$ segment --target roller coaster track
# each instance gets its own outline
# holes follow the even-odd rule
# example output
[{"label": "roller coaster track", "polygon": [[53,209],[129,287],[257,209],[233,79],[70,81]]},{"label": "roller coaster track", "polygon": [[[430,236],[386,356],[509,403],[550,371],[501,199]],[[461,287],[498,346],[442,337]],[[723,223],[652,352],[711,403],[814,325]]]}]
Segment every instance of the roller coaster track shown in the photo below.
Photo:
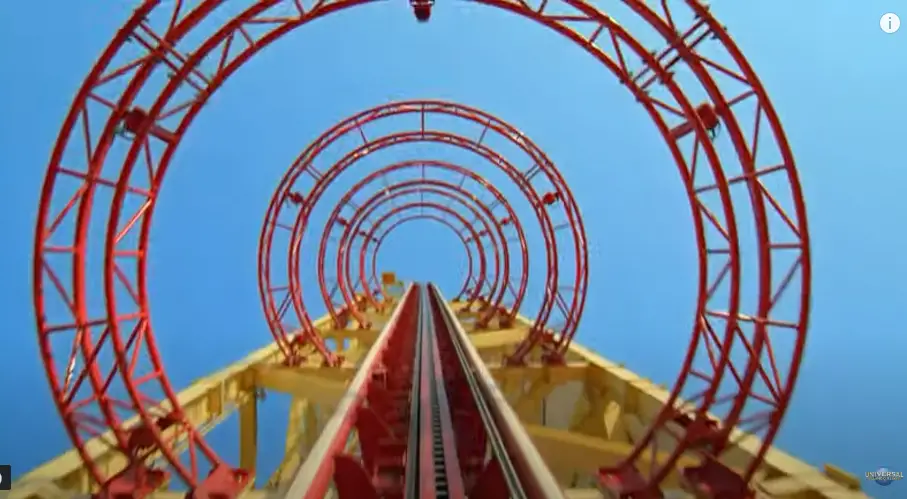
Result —
[{"label": "roller coaster track", "polygon": [[[324,498],[333,480],[338,498],[495,498],[534,499],[563,497],[559,484],[545,465],[464,331],[436,288],[414,284],[407,290],[398,309],[367,356],[333,416],[288,490],[287,497]],[[354,427],[358,434],[360,457],[345,453]]]}]

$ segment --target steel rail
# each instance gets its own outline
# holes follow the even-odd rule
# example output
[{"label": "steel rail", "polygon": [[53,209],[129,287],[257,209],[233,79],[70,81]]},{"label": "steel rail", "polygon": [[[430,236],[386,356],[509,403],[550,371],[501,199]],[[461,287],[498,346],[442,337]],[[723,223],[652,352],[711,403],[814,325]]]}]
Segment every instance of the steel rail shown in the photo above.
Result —
[{"label": "steel rail", "polygon": [[434,430],[432,442],[433,464],[435,470],[439,496],[456,499],[466,497],[466,489],[463,470],[460,464],[460,453],[456,444],[459,440],[456,435],[453,420],[453,416],[446,387],[446,378],[443,371],[445,365],[442,361],[435,322],[434,307],[431,306],[431,295],[426,288],[424,292],[425,298],[425,308],[432,323],[434,335],[429,361],[434,370],[433,413],[432,426]]},{"label": "steel rail", "polygon": [[[368,354],[309,455],[297,471],[285,493],[286,498],[322,499],[328,495],[333,477],[339,498],[385,493],[368,486],[356,488],[340,482],[339,467],[350,458],[341,456],[353,430],[362,430],[360,415],[365,401],[372,403],[371,387],[383,365],[394,360],[387,356],[392,348],[406,356],[396,360],[405,363],[411,362],[412,370],[400,372],[412,382],[403,396],[408,400],[408,422],[399,430],[406,433],[399,493],[404,499],[464,499],[468,497],[495,499],[565,499],[561,487],[543,461],[461,327],[435,287],[412,284],[391,319]],[[451,379],[460,384],[451,389],[467,397],[484,434],[483,476],[491,476],[496,483],[490,489],[473,481],[468,491],[456,442],[468,435],[454,435],[455,427],[447,392]],[[365,472],[374,477],[368,470],[376,471],[365,454],[366,437],[360,434]],[[400,341],[407,335],[413,348],[409,352],[400,350]],[[441,344],[449,355],[442,361]],[[402,321],[404,315],[416,320]],[[370,482],[375,479],[360,475]]]},{"label": "steel rail", "polygon": [[462,477],[457,461],[456,445],[447,402],[447,396],[443,381],[446,373],[443,371],[437,344],[437,332],[430,295],[424,287],[419,288],[419,319],[414,362],[411,413],[405,479],[405,499],[429,499],[444,498],[465,499]]},{"label": "steel rail", "polygon": [[390,339],[397,331],[401,318],[409,309],[413,293],[419,293],[411,283],[404,294],[399,305],[372,348],[368,352],[345,394],[314,445],[306,460],[300,467],[292,480],[285,496],[289,498],[322,499],[328,491],[334,467],[334,457],[342,451],[354,426],[357,410],[367,395],[374,371],[382,364],[382,359]]},{"label": "steel rail", "polygon": [[[405,477],[405,499],[419,499],[423,496],[427,499],[434,499],[434,495],[426,494],[425,486],[433,481],[433,475],[423,476],[423,473],[431,473],[431,468],[425,470],[422,462],[423,456],[420,439],[422,435],[422,421],[426,408],[423,404],[428,401],[428,391],[430,387],[425,378],[428,368],[424,361],[424,352],[428,340],[426,333],[425,295],[423,290],[419,288],[418,295],[419,305],[418,310],[419,316],[414,355],[410,404],[409,435],[407,443]],[[432,488],[428,487],[429,493]]]},{"label": "steel rail", "polygon": [[507,485],[510,499],[564,499],[564,494],[556,479],[544,462],[516,415],[498,388],[484,362],[470,342],[466,333],[436,287],[430,283],[426,290],[433,305],[439,313],[444,327],[447,331],[457,355],[460,367],[475,401],[488,437],[492,454],[497,461]]}]

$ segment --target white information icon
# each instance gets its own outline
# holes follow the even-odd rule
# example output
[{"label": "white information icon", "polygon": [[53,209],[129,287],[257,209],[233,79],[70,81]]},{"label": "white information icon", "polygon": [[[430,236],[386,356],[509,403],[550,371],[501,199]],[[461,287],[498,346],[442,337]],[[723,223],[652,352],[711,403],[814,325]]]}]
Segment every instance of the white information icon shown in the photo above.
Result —
[{"label": "white information icon", "polygon": [[890,34],[898,31],[900,26],[900,18],[896,14],[892,13],[886,13],[881,17],[880,22],[880,26],[883,31]]}]

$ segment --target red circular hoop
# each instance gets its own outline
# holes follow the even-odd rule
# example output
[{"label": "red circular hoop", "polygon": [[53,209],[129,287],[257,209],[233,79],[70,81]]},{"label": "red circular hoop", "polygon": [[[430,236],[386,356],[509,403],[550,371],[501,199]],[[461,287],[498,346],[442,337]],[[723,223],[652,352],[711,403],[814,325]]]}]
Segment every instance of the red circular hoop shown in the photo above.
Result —
[{"label": "red circular hoop", "polygon": [[[481,279],[475,280],[471,278],[471,262],[468,275],[460,292],[455,295],[453,301],[459,303],[465,301],[464,309],[468,310],[482,292],[485,280]],[[499,204],[505,205],[508,214],[513,213],[512,222],[515,228],[520,245],[523,266],[528,267],[528,248],[520,219],[515,214],[505,197]],[[384,240],[391,231],[402,222],[397,221],[382,234],[376,237],[377,241],[371,254],[371,281],[377,283],[377,258]],[[360,250],[360,283],[363,289],[369,289],[366,267],[367,258],[366,253],[367,246],[363,245]],[[515,296],[523,297],[525,291],[521,285],[519,290],[513,292]],[[468,241],[462,238],[462,233],[457,231],[467,249],[467,254],[470,255]],[[376,227],[369,231],[366,241],[373,237]],[[488,184],[489,188],[499,194],[492,184]],[[510,309],[518,310],[519,306],[515,303]],[[486,289],[486,295],[492,295],[491,289]],[[373,304],[378,304],[372,296],[371,300]],[[496,203],[498,198],[496,193]]]},{"label": "red circular hoop", "polygon": [[[556,199],[564,210],[566,222],[555,225],[546,214],[544,196],[540,196],[531,182],[539,172],[556,184],[561,175],[538,147],[512,126],[491,115],[457,104],[432,101],[412,101],[393,103],[363,112],[336,125],[316,139],[297,159],[285,175],[273,197],[262,230],[260,257],[260,286],[265,304],[265,313],[275,339],[291,360],[294,345],[289,338],[293,335],[284,327],[274,297],[265,290],[286,288],[270,284],[270,256],[275,227],[287,228],[293,235],[289,251],[289,290],[300,290],[298,257],[309,214],[329,186],[359,159],[389,147],[415,142],[445,144],[473,152],[500,169],[512,179],[527,196],[541,223],[545,240],[548,273],[544,300],[535,320],[535,326],[513,355],[512,361],[521,363],[529,351],[545,337],[551,339],[551,358],[562,358],[575,332],[584,302],[587,276],[587,253],[584,232],[575,201],[567,187],[555,187]],[[481,143],[490,129],[499,132],[532,158],[536,166],[521,174],[511,163]],[[424,129],[425,117],[435,112],[458,117],[485,126],[479,138],[471,139],[451,133]],[[394,133],[371,139],[366,139],[361,127],[387,117],[415,112],[422,117],[420,130]],[[347,133],[357,133],[362,137],[363,144],[347,153],[324,172],[313,168],[312,163],[322,151]],[[556,256],[558,243],[555,232],[563,228],[570,229],[577,264],[570,287],[559,282],[559,262]],[[312,344],[331,363],[333,358],[319,338],[305,305],[303,293],[287,292],[305,335],[300,344]],[[299,213],[292,228],[277,222],[281,209],[293,195],[301,202]],[[555,336],[547,325],[555,306],[560,308],[566,320]],[[305,173],[316,180],[309,192],[303,194],[291,188]],[[572,299],[566,306],[560,291],[566,287],[574,290]],[[325,303],[337,322],[337,316],[333,304]],[[348,302],[348,309],[354,309],[353,304]],[[321,282],[323,289],[329,286]]]},{"label": "red circular hoop", "polygon": [[[481,221],[485,228],[470,235],[470,240],[474,241],[482,238],[483,233],[491,234],[491,224],[482,216],[485,206],[473,207],[466,203],[466,199],[432,187],[440,187],[456,189],[456,186],[435,184],[419,185],[414,181],[395,184],[391,187],[401,191],[382,198],[370,199],[368,216],[378,208],[387,200],[415,193],[433,194],[448,198],[472,211],[475,218]],[[492,240],[490,249],[495,261],[495,276],[492,281],[489,296],[495,295],[500,281],[509,282],[510,264],[508,248],[498,246],[498,241]],[[341,282],[352,283],[351,266],[349,261],[352,251],[352,242],[348,231],[344,231],[341,241],[339,252],[337,261],[343,278]],[[487,307],[485,316],[488,320],[500,310],[500,302],[503,298],[502,292],[495,303],[495,308]],[[396,206],[375,222],[380,225],[387,221],[389,217],[401,213]],[[422,202],[414,204],[410,203],[400,206],[416,207],[432,207],[431,203]],[[480,243],[478,247],[481,254],[485,255],[489,253]],[[357,227],[361,226],[362,217],[357,217],[355,222]],[[416,189],[405,189],[413,185],[418,185]],[[497,232],[502,236],[502,230]],[[517,295],[518,300],[523,298]]]},{"label": "red circular hoop", "polygon": [[[480,184],[494,195],[495,206],[501,206],[506,210],[508,222],[513,224],[520,246],[522,267],[518,288],[513,293],[514,303],[509,309],[503,312],[502,302],[507,288],[506,284],[496,293],[499,274],[495,272],[495,280],[488,291],[489,298],[492,302],[485,315],[478,323],[487,325],[496,313],[505,313],[510,320],[519,309],[525,295],[528,279],[528,248],[521,221],[504,195],[490,183],[470,170],[448,162],[427,160],[412,160],[392,164],[371,173],[351,187],[335,206],[322,232],[318,266],[319,283],[326,283],[324,272],[328,241],[331,229],[338,221],[341,209],[351,203],[353,197],[368,185],[381,178],[385,178],[385,187],[362,204],[357,206],[352,218],[346,221],[344,232],[338,245],[338,251],[345,251],[345,256],[337,254],[338,267],[344,262],[347,270],[343,273],[338,269],[338,277],[345,304],[349,305],[356,290],[354,281],[348,273],[352,267],[349,260],[353,252],[351,234],[363,233],[361,226],[373,211],[370,207],[376,202],[394,199],[394,190],[414,186],[426,186],[443,187],[459,194],[466,200],[472,200],[482,213],[474,213],[473,223],[480,220],[485,228],[470,238],[481,251],[481,237],[483,233],[490,235],[495,262],[503,261],[503,282],[510,284],[510,252],[503,226],[493,215],[494,208],[482,203],[477,196],[459,185],[427,178],[428,171],[437,169],[462,175],[464,180],[468,178]],[[371,294],[365,278],[365,244],[361,247],[359,263],[361,291],[372,304],[379,305]],[[417,169],[421,177],[387,186],[386,175],[397,173],[408,169]],[[385,218],[372,224],[372,228],[362,240],[368,242]],[[322,284],[322,294],[329,309],[337,309],[328,297],[326,290]],[[494,225],[498,237],[496,241],[490,225]],[[470,298],[465,306],[470,308],[475,298]],[[362,324],[363,318],[357,315],[357,320]],[[344,248],[343,241],[349,242]]]},{"label": "red circular hoop", "polygon": [[[155,201],[169,161],[185,131],[212,93],[253,55],[290,30],[340,9],[371,2],[364,0],[323,1],[299,15],[278,18],[267,13],[277,0],[250,2],[248,8],[207,36],[202,22],[220,3],[208,1],[185,13],[180,2],[147,1],[137,8],[87,76],[62,127],[43,186],[35,239],[34,294],[39,341],[51,389],[66,430],[92,476],[103,485],[111,482],[85,448],[85,441],[109,428],[114,432],[117,447],[130,462],[129,473],[144,471],[143,452],[161,452],[189,488],[199,487],[207,473],[197,463],[184,467],[174,456],[176,442],[164,437],[161,428],[176,426],[186,431],[190,455],[204,455],[217,475],[229,474],[241,489],[248,476],[228,470],[203,442],[181,410],[156,351],[145,290],[148,234]],[[643,492],[654,490],[684,452],[697,452],[713,459],[726,449],[730,431],[736,423],[749,424],[763,436],[761,447],[740,479],[749,480],[776,435],[796,382],[806,336],[811,273],[808,230],[795,163],[776,112],[751,67],[720,24],[695,0],[680,2],[695,21],[688,30],[674,24],[683,14],[662,1],[660,13],[639,0],[625,2],[635,15],[653,27],[669,48],[659,52],[635,40],[612,16],[581,0],[548,1],[540,8],[497,0],[476,0],[537,21],[574,41],[612,71],[651,117],[675,159],[690,197],[700,251],[700,300],[693,323],[693,333],[683,369],[663,409],[630,458],[604,480],[616,482],[652,455],[649,444],[668,422],[690,420],[670,457],[641,479]],[[114,188],[105,246],[106,316],[90,318],[86,276],[88,222],[95,207],[95,189]],[[739,285],[742,266],[732,185],[745,185],[756,234],[757,305],[750,310],[741,310]],[[770,340],[778,328],[796,340],[782,362]],[[708,430],[709,446],[701,446],[709,410],[729,406],[716,431]],[[69,332],[76,347],[64,351],[63,375],[54,360],[61,355],[52,341]],[[110,147],[121,129],[134,137],[124,158]],[[144,344],[152,376],[135,373],[133,358]],[[721,151],[712,144],[709,130],[720,124],[732,147]],[[84,164],[62,164],[64,153],[87,143]],[[117,376],[128,388],[129,401],[113,398],[106,387]],[[156,413],[157,399],[146,392],[155,385],[174,409],[167,415]],[[694,410],[682,405],[681,396],[697,378],[706,385],[691,398]],[[730,356],[735,341],[751,353],[739,368]],[[787,183],[790,193],[771,192],[763,179],[770,176]],[[699,155],[705,156],[711,179],[704,185],[697,180]],[[69,214],[76,213],[69,242],[57,242]],[[134,213],[122,205],[128,193],[146,199]],[[134,413],[142,424],[126,431],[120,412]],[[63,189],[57,181],[66,176],[82,183],[75,193]],[[243,26],[256,22],[271,28],[255,39]],[[720,195],[719,214],[701,194],[711,189]],[[686,97],[688,91],[707,95],[710,102],[696,107]],[[122,159],[123,165],[117,179],[111,179],[103,167]],[[116,359],[106,364],[96,352],[112,343]],[[761,404],[768,408],[759,417],[743,418],[743,411]],[[695,78],[684,80],[671,77],[682,62]],[[599,27],[587,36],[571,27],[580,21]],[[144,111],[137,96],[154,95],[154,84],[163,86]],[[129,40],[146,53],[135,59],[123,48]],[[643,70],[632,72],[627,62],[630,52],[642,61]],[[707,370],[693,370],[695,359],[711,353]],[[165,480],[160,472],[141,477],[148,487]],[[163,84],[149,77],[161,69],[173,73]],[[45,303],[55,296],[66,305],[60,314]],[[147,162],[148,180],[139,179],[138,160]],[[726,263],[710,266],[706,255],[726,256]],[[778,264],[780,253],[793,253],[793,265]],[[712,302],[722,293],[730,296],[726,309]],[[720,382],[726,372],[734,377],[726,394]],[[712,41],[710,57],[696,51],[705,41]],[[193,87],[192,97],[181,102],[180,90]],[[57,253],[68,259],[71,268],[54,261]],[[746,103],[755,102],[755,117],[747,115]],[[742,124],[755,121],[753,139]],[[717,228],[718,238],[707,235],[704,226]],[[162,30],[152,24],[158,17],[166,19]],[[116,287],[122,285],[124,298],[117,296]],[[81,393],[87,378],[90,394]],[[73,134],[82,134],[85,140],[71,140]],[[733,164],[740,172],[724,173]],[[793,302],[777,306],[785,296]],[[126,237],[137,230],[136,242]],[[717,277],[707,272],[717,266]],[[88,365],[78,366],[80,356]]]},{"label": "red circular hoop", "polygon": [[[463,244],[467,260],[467,275],[460,290],[456,295],[455,301],[462,301],[467,295],[469,300],[474,301],[479,292],[470,288],[471,282],[474,287],[476,280],[480,283],[485,281],[473,277],[475,262],[467,240],[460,230],[448,220],[442,217],[428,213],[422,213],[414,215],[410,215],[400,218],[385,229],[383,233],[377,236],[370,232],[371,236],[375,239],[374,248],[370,256],[372,272],[366,277],[367,272],[364,267],[360,265],[360,282],[364,289],[369,289],[372,304],[379,309],[384,306],[385,300],[378,301],[375,295],[381,294],[381,290],[377,289],[380,285],[377,274],[377,259],[384,241],[395,229],[409,222],[426,219],[437,222],[447,227],[453,231]],[[360,261],[365,261],[367,246],[362,246],[360,253]],[[464,227],[462,231],[468,231],[468,227]]]},{"label": "red circular hoop", "polygon": [[[413,182],[407,185],[394,184],[399,189],[405,189],[401,192],[395,192],[385,197],[376,197],[369,200],[369,206],[379,207],[386,201],[395,200],[400,197],[412,194],[416,194],[421,191],[447,198],[471,210],[473,216],[480,215],[479,211],[466,203],[463,199],[441,189],[432,189]],[[350,278],[348,262],[350,235],[345,229],[338,246],[338,257],[335,261],[337,266],[338,278],[344,296],[344,303],[351,303],[354,299],[349,289]],[[470,238],[477,238],[482,232],[490,229],[487,219],[480,219],[484,228],[477,231],[469,225],[468,220],[448,206],[433,202],[421,202],[419,203],[408,203],[389,211],[390,215],[396,215],[405,209],[420,208],[430,208],[448,214],[465,226],[469,227]],[[492,243],[491,251],[486,251],[485,247],[479,246],[480,260],[486,260],[488,253],[494,254],[494,280],[491,285],[492,289],[496,288],[501,271],[501,260],[506,260],[497,244]],[[381,224],[387,221],[389,215],[385,214],[380,217],[376,223]],[[323,269],[319,264],[319,280],[323,279]],[[371,324],[363,323],[359,327],[370,328]],[[322,289],[322,294],[328,299],[326,290]],[[360,315],[359,320],[365,320]],[[361,220],[357,216],[356,221]]]},{"label": "red circular hoop", "polygon": [[[469,223],[462,215],[457,213],[450,207],[445,204],[429,201],[422,201],[406,203],[389,210],[376,220],[376,224],[382,225],[390,219],[390,217],[401,214],[406,211],[426,208],[448,214],[462,223],[467,224]],[[445,191],[439,190],[428,190],[428,187],[423,189],[413,189],[401,195],[417,193],[421,190],[429,194],[441,195],[441,197],[447,197],[457,202],[462,201],[448,193],[441,194]],[[471,238],[479,235],[481,231],[475,231],[473,227],[466,226]],[[342,264],[344,268],[343,270],[347,281],[351,280],[348,265]],[[487,250],[480,246],[479,251],[482,257],[487,257]],[[347,260],[346,256],[343,261]]]}]

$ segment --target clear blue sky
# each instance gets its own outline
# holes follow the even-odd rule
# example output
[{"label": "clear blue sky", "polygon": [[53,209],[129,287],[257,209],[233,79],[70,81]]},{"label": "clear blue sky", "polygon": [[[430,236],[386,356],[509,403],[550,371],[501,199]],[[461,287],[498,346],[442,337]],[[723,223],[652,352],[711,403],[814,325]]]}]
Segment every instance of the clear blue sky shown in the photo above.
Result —
[{"label": "clear blue sky", "polygon": [[[155,215],[151,283],[155,325],[171,378],[179,387],[269,341],[257,299],[255,253],[261,219],[275,184],[294,155],[321,130],[354,112],[395,98],[443,98],[483,108],[519,126],[560,164],[584,211],[593,255],[589,304],[579,338],[601,353],[661,382],[672,379],[688,334],[691,307],[689,213],[674,166],[669,163],[651,125],[610,75],[584,52],[536,25],[487,8],[441,0],[430,25],[417,25],[402,1],[359,9],[312,24],[273,46],[239,73],[214,97],[180,148]],[[799,164],[811,222],[814,272],[811,330],[802,377],[778,444],[811,463],[833,462],[860,475],[883,465],[902,472],[907,465],[906,408],[901,396],[907,340],[902,322],[907,303],[907,238],[903,235],[907,173],[903,166],[907,79],[907,28],[891,36],[879,31],[878,19],[890,10],[907,18],[902,2],[825,0],[738,2],[719,0],[713,8],[757,69],[784,123]],[[0,416],[0,462],[10,462],[20,474],[69,446],[52,406],[36,348],[30,279],[35,210],[48,156],[72,97],[93,62],[128,13],[126,2],[53,2],[34,3],[0,2],[0,288],[4,319],[0,371],[4,412]],[[396,234],[387,245],[381,264],[404,276],[437,280],[451,293],[463,258],[450,232],[430,224],[414,224]],[[869,494],[894,497],[907,483],[883,488],[867,484]]]}]

